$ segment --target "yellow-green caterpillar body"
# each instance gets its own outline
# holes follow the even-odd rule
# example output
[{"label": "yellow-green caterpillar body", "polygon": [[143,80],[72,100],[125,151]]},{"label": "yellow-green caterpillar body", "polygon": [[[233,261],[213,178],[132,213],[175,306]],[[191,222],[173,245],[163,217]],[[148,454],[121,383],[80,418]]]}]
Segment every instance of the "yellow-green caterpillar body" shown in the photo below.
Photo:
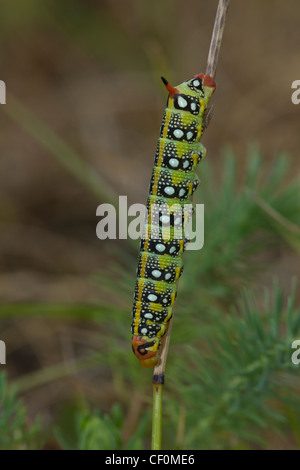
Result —
[{"label": "yellow-green caterpillar body", "polygon": [[[186,242],[185,238],[176,237],[177,226],[182,228],[182,219],[180,209],[188,202],[199,183],[195,170],[200,161],[205,155],[206,151],[200,141],[204,128],[204,122],[209,101],[216,87],[214,80],[209,75],[199,74],[173,88],[163,77],[162,79],[169,93],[167,104],[164,114],[150,184],[149,196],[147,201],[148,217],[145,228],[145,234],[141,241],[141,247],[138,261],[137,278],[134,296],[132,331],[132,345],[134,353],[144,367],[156,366],[158,350],[168,326],[177,292],[177,282],[183,269],[182,256]],[[165,225],[169,227],[169,237],[166,237]]]}]

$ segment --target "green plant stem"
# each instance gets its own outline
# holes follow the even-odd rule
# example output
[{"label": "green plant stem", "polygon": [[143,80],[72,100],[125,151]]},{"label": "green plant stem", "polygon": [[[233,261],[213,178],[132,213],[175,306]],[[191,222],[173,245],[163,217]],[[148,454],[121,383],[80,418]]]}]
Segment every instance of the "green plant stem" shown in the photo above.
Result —
[{"label": "green plant stem", "polygon": [[152,437],[152,450],[161,450],[162,430],[162,396],[165,372],[166,362],[168,353],[170,337],[172,326],[172,322],[173,318],[171,318],[158,355],[158,362],[154,369],[152,380],[153,386],[153,404]]},{"label": "green plant stem", "polygon": [[161,450],[162,432],[162,400],[163,384],[157,384],[153,383],[153,404],[152,427],[152,441],[151,450]]}]

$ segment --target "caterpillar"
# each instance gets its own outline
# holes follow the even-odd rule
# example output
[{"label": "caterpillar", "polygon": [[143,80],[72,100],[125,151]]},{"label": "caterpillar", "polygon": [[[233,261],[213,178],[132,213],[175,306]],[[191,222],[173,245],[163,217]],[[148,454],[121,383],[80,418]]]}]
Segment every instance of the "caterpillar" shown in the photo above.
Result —
[{"label": "caterpillar", "polygon": [[[165,78],[161,77],[168,92],[167,104],[163,117],[150,183],[144,234],[141,240],[137,271],[137,278],[134,294],[132,329],[132,348],[142,367],[154,367],[157,363],[158,351],[168,327],[168,323],[172,316],[173,305],[177,294],[177,283],[183,269],[182,255],[188,241],[183,227],[183,238],[176,237],[177,226],[180,228],[185,220],[181,211],[199,185],[199,181],[195,171],[200,161],[204,158],[206,151],[200,141],[205,125],[205,118],[209,101],[216,87],[215,81],[209,75],[199,74],[173,88]],[[192,216],[189,211],[183,215]]]}]

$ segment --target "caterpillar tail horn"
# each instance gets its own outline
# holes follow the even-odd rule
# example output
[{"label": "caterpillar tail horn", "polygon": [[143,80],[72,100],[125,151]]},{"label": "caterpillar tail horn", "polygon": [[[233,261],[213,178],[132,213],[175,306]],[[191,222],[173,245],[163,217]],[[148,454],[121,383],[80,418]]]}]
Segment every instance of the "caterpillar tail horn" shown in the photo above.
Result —
[{"label": "caterpillar tail horn", "polygon": [[179,93],[179,90],[176,88],[171,86],[167,80],[163,77],[161,77],[161,79],[170,95],[171,99],[172,98],[177,94]]}]

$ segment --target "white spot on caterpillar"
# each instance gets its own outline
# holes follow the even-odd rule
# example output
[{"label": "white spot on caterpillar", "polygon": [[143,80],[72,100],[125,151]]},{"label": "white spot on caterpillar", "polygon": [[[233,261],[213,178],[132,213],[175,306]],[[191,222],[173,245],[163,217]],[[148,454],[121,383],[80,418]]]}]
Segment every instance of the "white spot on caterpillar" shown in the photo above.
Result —
[{"label": "white spot on caterpillar", "polygon": [[176,138],[181,138],[183,135],[183,131],[180,129],[175,129],[173,133]]},{"label": "white spot on caterpillar", "polygon": [[181,222],[181,218],[179,217],[177,217],[174,222],[175,225],[179,225]]},{"label": "white spot on caterpillar", "polygon": [[163,299],[163,303],[167,303],[169,301],[167,299]]},{"label": "white spot on caterpillar", "polygon": [[184,196],[186,192],[185,189],[181,189],[179,192],[179,197],[183,197]]},{"label": "white spot on caterpillar", "polygon": [[190,130],[187,134],[187,140],[191,140],[193,138],[193,134]]},{"label": "white spot on caterpillar", "polygon": [[147,334],[147,328],[143,328],[142,330],[141,328],[141,334]]},{"label": "white spot on caterpillar", "polygon": [[194,112],[196,109],[196,105],[193,101],[193,103],[191,103],[191,108]]},{"label": "white spot on caterpillar", "polygon": [[183,168],[187,168],[189,166],[189,162],[187,159],[185,162],[184,160],[183,167]]},{"label": "white spot on caterpillar", "polygon": [[158,297],[157,296],[153,294],[149,294],[148,296],[148,300],[152,302],[155,302],[156,301]]},{"label": "white spot on caterpillar", "polygon": [[144,315],[145,318],[152,319],[153,317],[154,316],[150,313],[148,313]]},{"label": "white spot on caterpillar", "polygon": [[169,280],[171,278],[171,274],[169,273],[168,272],[165,276],[165,280]]},{"label": "white spot on caterpillar", "polygon": [[183,97],[179,96],[178,99],[178,103],[179,107],[184,108],[189,104],[187,102]]},{"label": "white spot on caterpillar", "polygon": [[157,243],[155,247],[157,251],[162,252],[164,252],[166,248],[165,247],[163,244]]},{"label": "white spot on caterpillar", "polygon": [[197,87],[197,86],[201,85],[200,84],[199,80],[194,80],[193,83],[193,85]]},{"label": "white spot on caterpillar", "polygon": [[169,186],[165,187],[164,190],[165,194],[169,195],[173,195],[175,191],[173,187]]},{"label": "white spot on caterpillar", "polygon": [[160,218],[160,221],[165,224],[169,223],[170,219],[170,217],[166,215],[162,215]]},{"label": "white spot on caterpillar", "polygon": [[175,158],[171,158],[169,161],[170,166],[172,166],[174,168],[178,167],[179,163],[179,161]]},{"label": "white spot on caterpillar", "polygon": [[174,246],[170,248],[169,253],[171,254],[175,252],[176,250],[176,249]]},{"label": "white spot on caterpillar", "polygon": [[153,270],[152,273],[153,276],[157,278],[159,278],[161,276],[161,272],[158,270]]}]

